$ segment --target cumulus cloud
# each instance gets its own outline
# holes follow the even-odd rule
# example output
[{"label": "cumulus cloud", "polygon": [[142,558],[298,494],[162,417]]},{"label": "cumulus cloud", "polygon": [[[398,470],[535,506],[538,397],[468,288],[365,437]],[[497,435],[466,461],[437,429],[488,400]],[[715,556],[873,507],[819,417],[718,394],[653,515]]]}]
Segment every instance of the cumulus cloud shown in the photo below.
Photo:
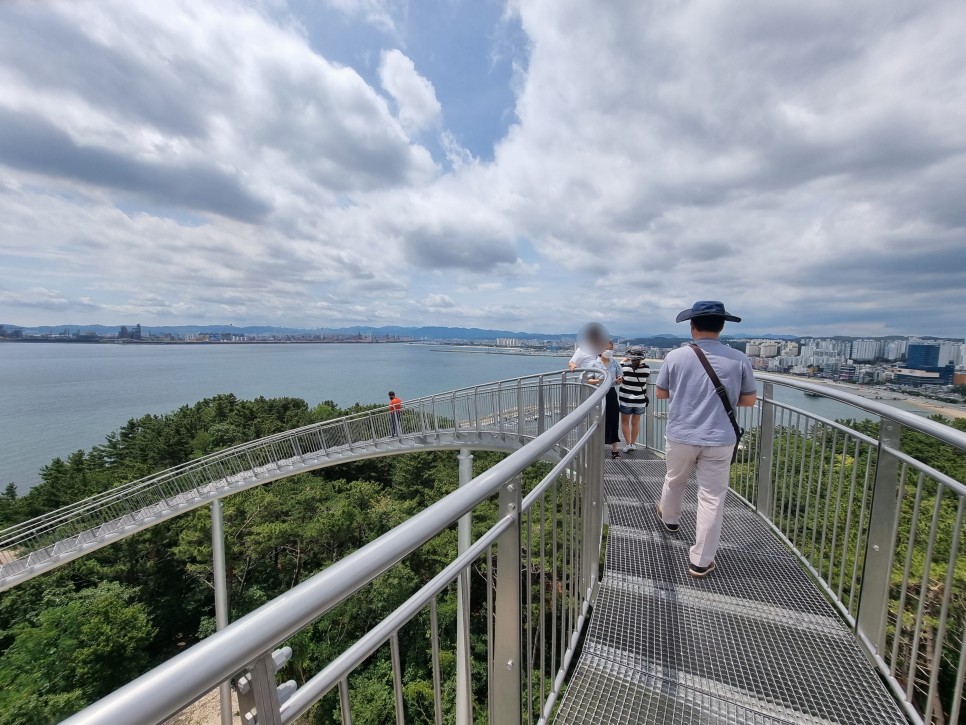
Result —
[{"label": "cumulus cloud", "polygon": [[[845,281],[822,274],[827,266],[852,271],[850,290],[877,301],[883,319],[894,304],[881,298],[884,284],[865,285],[862,259],[893,269],[892,282],[909,287],[927,280],[895,262],[907,252],[920,258],[948,254],[951,245],[964,246],[963,228],[936,222],[943,216],[957,218],[947,196],[932,202],[919,181],[929,180],[928,187],[961,188],[966,175],[964,140],[958,130],[966,121],[963,75],[951,69],[966,61],[966,49],[954,39],[966,26],[963,8],[948,5],[914,9],[894,2],[883,15],[881,3],[731,6],[686,3],[664,6],[627,2],[604,13],[596,5],[536,1],[517,4],[522,24],[534,44],[517,109],[521,121],[497,147],[493,189],[513,189],[510,213],[545,259],[556,259],[575,273],[590,269],[595,280],[587,296],[603,309],[604,296],[627,290],[639,298],[641,313],[615,313],[629,326],[654,328],[640,316],[670,321],[673,310],[692,298],[723,297],[754,311],[766,311],[762,324],[804,330],[814,323],[808,306],[820,306]],[[931,304],[912,302],[921,318],[930,309],[940,328],[953,329],[954,312],[934,296]],[[964,273],[951,273],[933,290],[963,302]],[[573,43],[574,28],[581,28],[581,43]],[[837,313],[845,320],[848,302]]]},{"label": "cumulus cloud", "polygon": [[401,124],[411,133],[417,133],[437,123],[441,112],[441,106],[436,96],[432,83],[416,71],[413,61],[397,49],[383,52],[379,69],[380,82],[385,90],[392,96],[399,108],[398,116]]},{"label": "cumulus cloud", "polygon": [[434,175],[434,164],[426,149],[411,144],[379,95],[353,69],[335,66],[311,51],[302,36],[274,24],[253,10],[233,3],[155,5],[105,2],[92,5],[61,3],[7,7],[0,21],[0,62],[5,82],[0,98],[6,141],[2,160],[23,169],[140,191],[180,206],[190,196],[196,208],[237,216],[235,207],[248,206],[250,220],[269,212],[281,180],[287,188],[300,180],[332,194],[420,182]]},{"label": "cumulus cloud", "polygon": [[601,5],[572,0],[514,0],[496,28],[460,27],[459,32],[492,34],[492,57],[507,55],[500,34],[512,24],[527,40],[501,81],[514,89],[513,121],[488,154],[473,157],[459,143],[477,129],[451,125],[453,104],[472,109],[487,90],[459,84],[462,47],[448,47],[409,16],[422,11],[401,0],[326,0],[319,6],[370,25],[358,63],[337,63],[297,6],[227,2],[151,4],[111,0],[101,3],[10,3],[0,6],[0,259],[1,311],[18,299],[77,301],[134,315],[305,323],[371,320],[471,324],[516,320],[519,328],[571,331],[577,320],[600,314],[616,332],[670,332],[676,312],[698,298],[722,298],[746,318],[746,331],[962,334],[961,310],[966,303],[966,218],[960,192],[966,185],[966,44],[966,6],[955,3],[910,5],[896,0],[787,4],[641,3],[629,0]]},{"label": "cumulus cloud", "polygon": [[434,310],[452,308],[456,306],[452,298],[444,294],[431,293],[422,301],[422,305],[427,309]]}]

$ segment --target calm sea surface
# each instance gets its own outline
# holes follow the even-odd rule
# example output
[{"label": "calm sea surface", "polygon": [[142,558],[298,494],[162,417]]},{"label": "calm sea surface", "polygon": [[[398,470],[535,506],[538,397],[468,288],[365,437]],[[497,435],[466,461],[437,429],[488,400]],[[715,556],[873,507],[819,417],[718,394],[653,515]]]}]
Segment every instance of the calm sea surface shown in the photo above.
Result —
[{"label": "calm sea surface", "polygon": [[[240,398],[293,396],[304,399],[312,406],[328,398],[341,405],[386,402],[386,390],[393,389],[404,399],[512,377],[564,368],[567,358],[434,351],[425,346],[396,344],[301,344],[164,346],[37,343],[0,344],[0,486],[13,481],[23,493],[39,481],[39,469],[52,459],[102,442],[107,434],[130,419],[149,413],[164,413],[219,393],[233,393]],[[830,418],[861,417],[853,408],[825,399],[812,398],[778,387],[778,399]]]}]

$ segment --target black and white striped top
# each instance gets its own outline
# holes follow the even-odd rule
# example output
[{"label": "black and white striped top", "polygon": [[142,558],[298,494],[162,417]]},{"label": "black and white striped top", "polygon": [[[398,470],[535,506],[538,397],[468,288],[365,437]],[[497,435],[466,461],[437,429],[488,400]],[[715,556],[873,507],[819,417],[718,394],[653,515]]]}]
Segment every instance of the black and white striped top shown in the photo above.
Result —
[{"label": "black and white striped top", "polygon": [[635,370],[628,361],[621,364],[623,380],[619,392],[619,403],[628,406],[645,406],[647,384],[650,373],[650,367],[645,363],[641,362],[639,367]]}]

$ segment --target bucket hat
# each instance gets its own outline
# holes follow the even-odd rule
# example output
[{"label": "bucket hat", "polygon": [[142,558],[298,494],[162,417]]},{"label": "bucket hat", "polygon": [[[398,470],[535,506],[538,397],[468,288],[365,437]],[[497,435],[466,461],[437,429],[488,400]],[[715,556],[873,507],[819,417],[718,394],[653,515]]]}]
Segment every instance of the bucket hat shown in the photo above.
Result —
[{"label": "bucket hat", "polygon": [[723,303],[719,301],[697,301],[690,309],[686,309],[679,313],[676,318],[676,322],[680,322],[699,317],[705,317],[709,316],[722,317],[728,321],[737,322],[741,322],[741,318],[731,314],[726,311]]}]

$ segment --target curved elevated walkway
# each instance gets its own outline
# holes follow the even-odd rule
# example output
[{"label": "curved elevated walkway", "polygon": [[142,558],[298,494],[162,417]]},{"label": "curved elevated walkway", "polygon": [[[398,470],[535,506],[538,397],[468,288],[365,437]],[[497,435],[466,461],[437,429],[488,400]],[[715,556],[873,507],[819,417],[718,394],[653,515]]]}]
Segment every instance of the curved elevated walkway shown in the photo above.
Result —
[{"label": "curved elevated walkway", "polygon": [[453,450],[469,446],[475,449],[514,452],[568,414],[588,394],[578,374],[562,373],[496,382],[406,402],[402,413],[395,417],[384,408],[336,419],[281,433],[218,452],[152,476],[112,489],[0,532],[0,592],[149,527],[226,496],[299,473],[380,456],[420,451]]},{"label": "curved elevated walkway", "polygon": [[[245,670],[255,686],[259,724],[289,725],[335,686],[346,722],[352,707],[347,683],[369,647],[390,647],[397,722],[407,717],[397,633],[419,612],[428,610],[437,649],[436,596],[483,554],[522,568],[532,564],[533,511],[539,500],[539,557],[550,545],[550,588],[523,586],[515,577],[487,578],[487,680],[492,724],[551,717],[560,724],[649,723],[718,724],[959,722],[966,674],[961,602],[952,599],[964,551],[960,535],[966,515],[966,486],[901,451],[902,430],[925,432],[934,443],[966,452],[966,434],[841,392],[831,397],[879,416],[879,439],[774,399],[774,385],[787,383],[766,375],[759,407],[742,409],[751,442],[739,455],[739,475],[729,499],[717,571],[705,580],[690,579],[686,568],[697,500],[691,487],[680,532],[670,536],[654,515],[665,472],[664,462],[648,451],[604,462],[599,415],[603,391],[581,383],[579,374],[555,373],[479,386],[407,403],[402,417],[376,410],[270,436],[108,491],[0,532],[0,591],[161,521],[238,491],[326,465],[397,453],[460,448],[517,452],[476,478],[461,469],[461,487],[399,526],[69,719],[73,724],[110,725],[160,722]],[[282,705],[273,668],[273,650],[438,534],[454,526],[468,534],[461,553],[400,607],[303,685]],[[477,505],[497,497],[502,517],[474,543],[464,523]],[[557,460],[539,490],[522,498],[516,479],[537,460]],[[457,691],[474,687],[468,628],[459,624],[465,655],[455,675]],[[944,593],[938,624],[925,621],[925,593],[941,578]],[[663,431],[663,408],[657,400],[649,409],[645,437],[657,450]],[[608,511],[605,570],[598,581],[602,487]],[[792,549],[807,530],[822,537],[821,551],[806,555]],[[442,722],[443,693],[437,653],[434,675],[436,722]],[[777,502],[797,509],[790,520],[766,518]],[[551,495],[550,541],[543,540],[545,496]],[[899,637],[912,634],[912,656],[897,657]],[[565,472],[567,502],[557,514],[557,484]],[[551,591],[549,655],[542,605]],[[470,595],[458,604],[465,623],[472,615]],[[936,654],[921,653],[920,633],[926,632]],[[581,650],[568,685],[562,689],[579,642]],[[822,575],[826,534],[830,542],[829,564]],[[848,502],[841,531],[838,503]],[[541,607],[535,620],[532,607],[534,590]],[[846,555],[851,563],[851,583],[845,582]],[[938,538],[939,530],[955,532],[948,542]],[[794,383],[804,391],[820,390],[814,384]],[[523,656],[521,631],[527,635],[527,661]],[[513,665],[537,660],[540,668]],[[939,690],[940,675],[953,683]]]},{"label": "curved elevated walkway", "polygon": [[559,724],[644,723],[700,724],[731,723],[781,724],[810,723],[890,724],[908,722],[834,607],[821,595],[804,568],[759,516],[730,493],[716,572],[699,581],[687,574],[688,549],[694,538],[695,486],[689,486],[680,532],[668,535],[655,514],[665,472],[665,463],[641,451],[614,462],[606,460],[604,485],[609,517],[605,570],[578,664],[554,722]]}]

